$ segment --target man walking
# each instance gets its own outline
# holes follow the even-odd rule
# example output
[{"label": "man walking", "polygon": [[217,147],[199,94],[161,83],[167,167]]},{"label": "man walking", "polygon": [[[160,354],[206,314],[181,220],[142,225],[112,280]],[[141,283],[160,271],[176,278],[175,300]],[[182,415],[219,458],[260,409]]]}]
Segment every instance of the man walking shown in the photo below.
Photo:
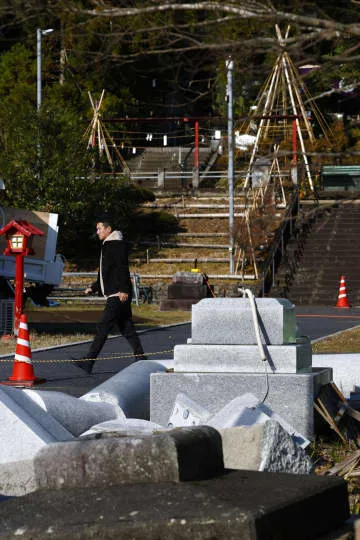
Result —
[{"label": "man walking", "polygon": [[[96,230],[97,236],[102,243],[100,257],[100,262],[97,280],[85,290],[85,294],[98,294],[106,298],[106,304],[100,321],[97,326],[97,330],[86,357],[90,359],[97,357],[103,346],[112,328],[116,324],[129,343],[137,360],[142,360],[146,359],[140,340],[136,332],[132,319],[131,301],[132,297],[132,286],[130,276],[128,258],[128,245],[123,239],[122,233],[114,228],[112,221],[108,216],[104,216],[97,221]],[[75,362],[75,365],[90,374],[93,368],[94,360]]]}]

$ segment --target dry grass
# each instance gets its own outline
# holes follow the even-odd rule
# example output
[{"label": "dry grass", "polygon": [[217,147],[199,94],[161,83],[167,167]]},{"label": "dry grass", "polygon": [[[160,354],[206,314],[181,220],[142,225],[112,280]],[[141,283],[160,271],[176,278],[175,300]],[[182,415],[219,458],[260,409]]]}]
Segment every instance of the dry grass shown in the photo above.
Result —
[{"label": "dry grass", "polygon": [[[77,332],[73,334],[65,334],[57,333],[55,334],[41,333],[30,331],[30,342],[32,350],[44,348],[55,347],[71,343],[90,340],[93,338],[93,334],[81,333]],[[15,353],[16,343],[16,337],[11,337],[9,338],[2,338],[0,341],[0,355],[9,355]]]},{"label": "dry grass", "polygon": [[360,327],[356,327],[336,334],[331,337],[326,338],[313,344],[312,349],[314,353],[356,353],[360,352]]},{"label": "dry grass", "polygon": [[[138,328],[180,323],[190,321],[190,312],[177,311],[165,312],[161,312],[158,305],[150,304],[132,306],[134,322]],[[30,341],[32,350],[49,347],[58,346],[75,342],[91,340],[94,334],[84,333],[77,331],[77,325],[74,321],[74,326],[73,331],[68,331],[65,333],[54,332],[53,334],[44,332],[30,331]],[[59,325],[59,318],[63,312],[64,316],[72,311],[77,311],[81,310],[85,312],[90,310],[94,312],[93,322],[97,321],[103,309],[103,305],[99,306],[89,306],[87,305],[81,306],[73,304],[71,305],[61,305],[55,308],[34,308],[28,311],[29,320],[36,321],[38,314],[48,313],[50,323],[52,314],[56,314],[56,324]],[[0,355],[12,354],[15,352],[16,342],[15,338],[0,339]]]}]

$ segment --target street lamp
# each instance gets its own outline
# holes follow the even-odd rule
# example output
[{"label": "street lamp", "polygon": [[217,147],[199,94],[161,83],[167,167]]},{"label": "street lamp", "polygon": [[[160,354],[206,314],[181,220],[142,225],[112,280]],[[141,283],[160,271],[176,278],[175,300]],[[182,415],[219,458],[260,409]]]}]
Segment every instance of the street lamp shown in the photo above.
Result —
[{"label": "street lamp", "polygon": [[41,106],[42,96],[42,61],[41,44],[41,40],[42,36],[53,32],[54,30],[51,28],[43,30],[41,28],[37,28],[37,110],[39,111]]},{"label": "street lamp", "polygon": [[43,30],[41,28],[37,28],[37,91],[37,101],[38,125],[37,148],[37,176],[40,181],[41,173],[41,155],[40,132],[40,120],[39,115],[41,107],[42,99],[42,63],[41,40],[43,35],[46,35],[54,31],[52,28],[47,29]]}]

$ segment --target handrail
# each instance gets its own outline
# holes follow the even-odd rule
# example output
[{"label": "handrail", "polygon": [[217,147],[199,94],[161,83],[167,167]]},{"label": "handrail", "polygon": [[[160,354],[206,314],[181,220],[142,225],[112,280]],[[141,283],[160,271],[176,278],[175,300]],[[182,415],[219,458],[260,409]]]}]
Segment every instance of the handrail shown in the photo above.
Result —
[{"label": "handrail", "polygon": [[283,220],[275,235],[271,248],[265,260],[259,280],[260,284],[257,296],[261,297],[265,296],[265,292],[266,281],[269,280],[269,273],[272,280],[272,285],[274,285],[275,270],[275,257],[281,253],[280,261],[283,254],[284,248],[284,237],[288,231],[290,237],[292,233],[293,222],[295,221],[298,214],[299,202],[299,191],[297,187],[293,193],[291,202],[289,204]]}]

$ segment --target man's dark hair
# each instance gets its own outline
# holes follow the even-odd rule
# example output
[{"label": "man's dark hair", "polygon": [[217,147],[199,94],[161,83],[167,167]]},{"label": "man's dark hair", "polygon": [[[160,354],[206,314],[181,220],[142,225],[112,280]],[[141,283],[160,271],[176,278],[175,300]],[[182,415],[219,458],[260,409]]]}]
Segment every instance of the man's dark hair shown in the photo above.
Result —
[{"label": "man's dark hair", "polygon": [[114,231],[115,227],[114,221],[111,215],[106,213],[102,213],[104,214],[99,215],[96,220],[96,223],[103,223],[105,227],[111,227],[112,231],[113,229]]}]

